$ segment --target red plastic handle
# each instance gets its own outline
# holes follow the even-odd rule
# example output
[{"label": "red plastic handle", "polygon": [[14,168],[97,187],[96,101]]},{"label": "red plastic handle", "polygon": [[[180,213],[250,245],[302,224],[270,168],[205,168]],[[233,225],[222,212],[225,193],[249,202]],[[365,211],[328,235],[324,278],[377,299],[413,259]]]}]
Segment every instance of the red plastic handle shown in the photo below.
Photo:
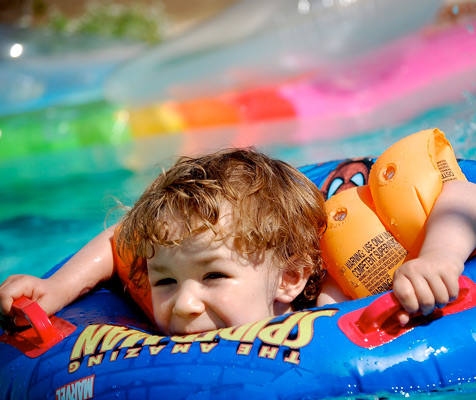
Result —
[{"label": "red plastic handle", "polygon": [[[356,322],[356,324],[363,333],[369,333],[380,329],[384,323],[398,311],[403,309],[393,292],[390,292],[378,298],[368,306],[364,310]],[[458,304],[466,298],[470,287],[467,278],[462,275],[459,279],[459,286],[460,290],[458,299],[452,305]]]},{"label": "red plastic handle", "polygon": [[37,334],[44,344],[63,339],[65,335],[54,327],[44,310],[35,302],[25,297],[21,297],[13,302],[12,307],[19,315],[23,314],[30,323]]},{"label": "red plastic handle", "polygon": [[377,330],[392,316],[398,311],[403,309],[393,292],[391,292],[380,297],[373,302],[368,306],[365,309],[359,318],[356,322],[356,326],[364,333],[369,333]]},{"label": "red plastic handle", "polygon": [[460,291],[458,299],[449,304],[442,309],[437,309],[431,314],[425,317],[417,315],[412,317],[410,322],[402,328],[395,317],[395,313],[403,309],[393,293],[389,292],[384,294],[379,297],[366,307],[356,310],[350,312],[341,316],[338,321],[338,325],[343,333],[354,343],[362,347],[369,348],[376,347],[389,342],[422,323],[427,322],[432,319],[460,312],[476,306],[476,285],[472,280],[465,276],[461,276],[459,280]]}]

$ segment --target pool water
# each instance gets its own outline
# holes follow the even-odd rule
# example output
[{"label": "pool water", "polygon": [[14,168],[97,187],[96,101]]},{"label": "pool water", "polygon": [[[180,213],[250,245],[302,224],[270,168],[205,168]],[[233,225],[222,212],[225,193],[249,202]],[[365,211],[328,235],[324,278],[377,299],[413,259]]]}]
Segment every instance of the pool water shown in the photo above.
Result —
[{"label": "pool water", "polygon": [[422,400],[426,399],[435,400],[473,400],[476,396],[476,384],[466,384],[463,386],[457,386],[448,388],[444,390],[433,391],[425,393],[414,393],[410,394],[403,392],[395,394],[382,393],[371,395],[363,395],[348,397],[343,397],[324,399],[320,400],[403,400],[409,398],[413,400]]},{"label": "pool water", "polygon": [[[462,92],[459,101],[426,112],[413,119],[378,130],[362,132],[340,139],[318,139],[320,127],[311,121],[289,120],[269,122],[255,125],[205,129],[177,134],[167,134],[132,140],[122,139],[114,144],[95,143],[79,147],[63,147],[61,151],[51,151],[27,154],[21,157],[0,160],[0,283],[12,274],[24,273],[41,276],[63,259],[75,252],[108,226],[116,222],[121,216],[119,205],[130,206],[163,167],[169,166],[177,155],[190,155],[217,150],[224,147],[253,145],[273,157],[280,158],[296,166],[356,156],[378,155],[396,141],[419,130],[437,127],[445,132],[459,158],[476,159],[476,98],[468,92]],[[476,398],[476,385],[467,384],[442,391],[418,394],[378,394],[366,396],[353,396],[350,400],[401,399],[409,397],[413,399],[456,400]],[[300,140],[292,135],[304,125],[309,134],[306,140]]]},{"label": "pool water", "polygon": [[[121,214],[117,208],[118,204],[131,205],[160,170],[160,166],[167,167],[181,150],[189,154],[210,150],[220,147],[246,143],[234,132],[223,130],[217,141],[217,132],[195,132],[181,135],[161,136],[142,142],[125,144],[123,148],[112,147],[81,149],[60,155],[49,155],[50,167],[33,180],[23,179],[11,179],[8,185],[0,183],[0,281],[4,280],[10,274],[25,273],[41,276],[54,265],[80,248],[103,229],[118,220]],[[433,110],[401,126],[388,128],[337,141],[313,141],[305,144],[280,142],[279,137],[258,147],[271,155],[285,160],[297,166],[317,162],[354,156],[377,155],[397,140],[413,132],[435,126],[440,127],[451,141],[458,157],[476,160],[476,114],[472,97],[467,97],[464,102]],[[476,384],[466,384],[428,393],[378,393],[369,395],[335,398],[331,400],[400,400],[408,398],[419,400],[467,400],[476,398]],[[76,168],[76,163],[82,160],[88,162],[81,174]],[[33,170],[39,166],[32,159],[23,161]],[[116,156],[127,154],[128,163],[119,163]],[[104,167],[93,172],[99,163]],[[69,167],[74,173],[66,174]],[[104,160],[108,160],[106,168]]]},{"label": "pool water", "polygon": [[[37,160],[34,156],[20,160],[22,167],[27,168],[34,179],[19,178],[15,173],[19,168],[18,161],[2,164],[2,182],[0,182],[0,282],[11,274],[26,273],[40,276],[65,257],[75,252],[108,225],[115,223],[120,216],[118,204],[130,206],[163,167],[167,167],[177,154],[194,154],[228,146],[254,144],[232,129],[224,129],[173,135],[158,136],[151,139],[125,144],[120,147],[94,147],[47,155]],[[262,140],[258,147],[270,155],[287,161],[296,166],[354,156],[378,155],[398,139],[414,132],[436,126],[443,130],[452,143],[458,158],[476,159],[476,118],[474,98],[467,95],[464,102],[433,110],[403,125],[334,141],[317,140],[306,143],[291,143],[283,136],[275,135],[267,142]],[[267,124],[277,133],[294,128],[287,123]],[[121,163],[117,154],[121,154],[127,163]],[[78,163],[84,165],[83,171],[76,169]],[[44,165],[46,156],[49,166]]]},{"label": "pool water", "polygon": [[[108,148],[71,151],[67,157],[75,161],[85,159],[90,163],[86,169],[94,170],[91,153],[101,154],[100,159],[114,160],[117,152],[130,151],[147,155],[139,158],[142,167],[132,170],[119,163],[110,162],[107,168],[91,172],[64,174],[68,167],[63,154],[57,157],[50,155],[49,162],[64,171],[56,177],[52,168],[49,176],[45,175],[33,180],[10,180],[10,185],[0,184],[0,281],[4,280],[10,274],[25,273],[41,276],[54,265],[83,246],[106,226],[114,223],[120,216],[118,204],[131,205],[161,168],[156,165],[168,166],[181,148],[190,154],[219,147],[241,143],[239,138],[226,132],[217,142],[217,132],[197,132],[183,135],[157,137],[150,141],[128,144],[125,149]],[[434,126],[440,126],[452,142],[458,157],[476,159],[476,116],[471,99],[462,103],[431,111],[403,126],[372,132],[343,140],[327,142],[315,141],[304,144],[280,143],[278,139],[258,146],[270,155],[284,159],[297,166],[316,162],[353,156],[376,155],[401,137],[416,131]],[[448,390],[421,394],[411,394],[411,399],[454,400],[471,399],[476,397],[476,388],[467,385]],[[393,400],[408,398],[408,393],[345,397],[339,399],[362,400],[388,399]],[[198,142],[201,146],[191,147],[186,141]],[[31,168],[37,167],[33,161]]]}]

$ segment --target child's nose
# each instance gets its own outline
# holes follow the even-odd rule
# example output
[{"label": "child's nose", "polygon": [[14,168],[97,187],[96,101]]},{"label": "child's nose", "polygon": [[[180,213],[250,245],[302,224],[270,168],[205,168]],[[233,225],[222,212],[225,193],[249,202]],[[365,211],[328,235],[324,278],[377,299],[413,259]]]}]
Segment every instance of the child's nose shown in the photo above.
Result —
[{"label": "child's nose", "polygon": [[173,313],[181,317],[188,317],[195,314],[202,314],[205,310],[205,306],[203,302],[199,293],[199,288],[196,287],[193,282],[186,282],[181,286],[176,295],[175,301],[173,309]]}]

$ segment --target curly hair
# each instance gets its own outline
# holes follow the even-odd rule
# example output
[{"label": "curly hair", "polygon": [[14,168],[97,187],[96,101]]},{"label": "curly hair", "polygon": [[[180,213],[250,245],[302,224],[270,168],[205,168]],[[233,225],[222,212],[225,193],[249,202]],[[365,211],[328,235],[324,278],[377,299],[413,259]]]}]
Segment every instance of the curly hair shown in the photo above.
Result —
[{"label": "curly hair", "polygon": [[[153,245],[177,246],[188,237],[210,229],[215,233],[217,241],[232,236],[235,250],[244,256],[272,254],[274,263],[292,273],[298,273],[297,268],[302,268],[311,275],[304,290],[293,302],[295,309],[307,308],[315,303],[325,272],[321,261],[319,241],[326,226],[326,216],[323,197],[319,190],[306,176],[285,162],[273,159],[251,148],[243,149],[229,149],[196,158],[182,157],[169,169],[157,177],[123,218],[116,233],[117,252],[121,258],[131,260],[131,279],[138,282],[148,275],[143,258],[152,257]],[[232,224],[228,224],[224,233],[219,222],[224,203],[231,205]],[[171,221],[180,223],[183,228],[178,236],[176,231],[172,232]]]}]

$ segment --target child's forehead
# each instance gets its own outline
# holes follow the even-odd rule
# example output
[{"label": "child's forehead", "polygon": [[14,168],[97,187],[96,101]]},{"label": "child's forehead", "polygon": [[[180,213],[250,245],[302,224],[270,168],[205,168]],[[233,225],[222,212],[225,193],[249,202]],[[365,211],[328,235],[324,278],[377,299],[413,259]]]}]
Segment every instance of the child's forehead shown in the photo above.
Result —
[{"label": "child's forehead", "polygon": [[[178,232],[185,227],[189,226],[194,227],[201,226],[205,221],[209,221],[213,219],[212,215],[207,215],[210,214],[207,210],[200,210],[198,211],[190,209],[185,211],[180,209],[174,210],[173,208],[159,214],[158,219],[158,223],[165,223],[169,226],[174,226],[174,229]],[[227,227],[233,221],[234,217],[233,209],[231,205],[228,201],[220,201],[218,209],[218,220],[214,225],[223,227]]]},{"label": "child's forehead", "polygon": [[[178,246],[171,247],[171,249],[180,249],[180,251],[192,255],[206,251],[207,252],[214,252],[225,248],[234,252],[235,251],[232,238],[231,236],[222,237],[215,234],[210,228],[202,232],[192,234],[185,237],[179,241]],[[154,246],[156,250],[161,251],[165,248],[160,244]],[[165,249],[169,248],[167,245]]]},{"label": "child's forehead", "polygon": [[214,224],[206,223],[206,219],[204,217],[192,212],[188,215],[180,216],[172,213],[168,213],[162,216],[161,222],[167,224],[169,240],[174,240],[184,238],[190,236],[196,237],[197,241],[222,239],[222,238],[230,236],[232,232],[234,224],[234,217],[231,204],[229,202],[225,202],[220,205],[218,221]]},{"label": "child's forehead", "polygon": [[270,250],[262,252],[258,251],[254,252],[244,252],[237,248],[235,244],[235,239],[233,235],[221,234],[217,234],[210,229],[187,236],[180,241],[177,246],[168,247],[158,244],[154,244],[154,253],[152,265],[166,265],[168,260],[173,259],[178,255],[189,262],[193,261],[197,265],[201,264],[205,265],[209,264],[213,261],[232,261],[237,266],[251,266],[256,267],[270,260],[274,260],[274,263],[265,263],[269,267],[273,265],[272,269],[280,270],[279,263],[275,261],[274,252]]}]

